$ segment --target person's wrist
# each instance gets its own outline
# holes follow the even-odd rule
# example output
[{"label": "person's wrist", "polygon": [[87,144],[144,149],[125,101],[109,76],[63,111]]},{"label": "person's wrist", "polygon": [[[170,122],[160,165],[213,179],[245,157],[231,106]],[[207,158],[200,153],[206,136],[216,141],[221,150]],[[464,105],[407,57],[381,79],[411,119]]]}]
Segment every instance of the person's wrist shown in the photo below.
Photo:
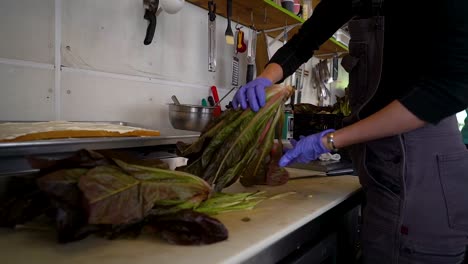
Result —
[{"label": "person's wrist", "polygon": [[327,141],[328,139],[327,135],[323,135],[325,136],[322,136],[321,141],[321,143],[324,148],[325,149],[329,151],[333,150],[332,149],[331,150]]},{"label": "person's wrist", "polygon": [[338,150],[335,145],[335,136],[334,132],[330,132],[332,133],[328,133],[326,136],[327,149],[328,149],[332,152],[337,152]]},{"label": "person's wrist", "polygon": [[282,67],[278,64],[273,62],[272,63],[268,63],[265,69],[266,70],[261,71],[263,72],[257,76],[259,77],[265,78],[267,79],[273,84],[282,79],[283,73]]},{"label": "person's wrist", "polygon": [[320,144],[324,153],[333,151],[333,147],[330,143],[329,145],[329,135],[335,132],[335,130],[333,129],[327,129],[329,130],[322,131],[320,134]]},{"label": "person's wrist", "polygon": [[268,85],[272,85],[273,83],[272,79],[268,77],[264,76],[258,76],[257,80],[258,79],[259,79],[263,81],[268,83]]}]

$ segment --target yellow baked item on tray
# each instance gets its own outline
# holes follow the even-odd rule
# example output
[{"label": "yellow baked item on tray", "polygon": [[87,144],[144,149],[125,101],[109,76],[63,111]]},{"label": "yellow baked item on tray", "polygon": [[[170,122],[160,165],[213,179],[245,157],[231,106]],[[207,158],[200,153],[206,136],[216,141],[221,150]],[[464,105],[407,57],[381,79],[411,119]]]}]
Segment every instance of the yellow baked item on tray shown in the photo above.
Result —
[{"label": "yellow baked item on tray", "polygon": [[40,140],[50,139],[73,138],[96,137],[132,137],[155,136],[160,136],[160,132],[156,130],[151,130],[135,127],[119,125],[108,123],[79,122],[57,121],[51,121],[47,122],[14,122],[0,123],[0,142],[16,142]]}]

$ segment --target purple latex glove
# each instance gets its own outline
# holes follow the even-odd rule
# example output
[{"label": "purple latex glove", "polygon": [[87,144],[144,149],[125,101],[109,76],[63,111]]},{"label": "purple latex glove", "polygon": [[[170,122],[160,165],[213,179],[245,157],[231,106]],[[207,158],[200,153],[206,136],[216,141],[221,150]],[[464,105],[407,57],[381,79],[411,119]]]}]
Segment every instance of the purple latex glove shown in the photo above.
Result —
[{"label": "purple latex glove", "polygon": [[232,104],[234,109],[238,109],[239,104],[244,110],[249,107],[256,113],[260,108],[264,106],[266,102],[266,98],[265,89],[273,84],[269,79],[259,77],[252,81],[242,86],[237,92],[233,99]]},{"label": "purple latex glove", "polygon": [[291,140],[291,144],[293,145],[293,148],[287,151],[282,157],[279,162],[279,166],[284,167],[292,163],[306,163],[317,159],[321,154],[331,152],[323,144],[321,139],[327,134],[336,131],[333,129],[329,129],[306,137],[302,137],[297,143],[295,140]]}]

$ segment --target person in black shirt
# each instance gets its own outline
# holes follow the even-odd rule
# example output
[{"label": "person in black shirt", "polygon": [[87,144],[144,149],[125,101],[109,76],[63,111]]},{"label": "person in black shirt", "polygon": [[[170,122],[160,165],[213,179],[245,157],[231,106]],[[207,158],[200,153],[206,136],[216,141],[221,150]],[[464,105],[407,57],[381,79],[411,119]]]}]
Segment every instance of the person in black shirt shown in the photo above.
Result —
[{"label": "person in black shirt", "polygon": [[468,15],[468,0],[446,0],[430,3],[420,0],[402,2],[398,1],[369,0],[360,2],[353,0],[322,0],[296,35],[284,46],[278,50],[258,77],[240,88],[233,100],[233,107],[251,108],[255,112],[265,104],[264,88],[281,81],[313,56],[314,51],[347,22],[351,35],[349,55],[343,58],[342,65],[350,74],[349,90],[352,115],[347,119],[348,125],[338,130],[328,130],[302,138],[280,159],[280,167],[296,162],[308,162],[315,159],[321,154],[340,148],[351,146],[351,155],[365,193],[366,201],[363,211],[362,245],[364,263],[459,263],[463,261],[468,240],[468,152],[465,147],[454,114],[468,107]]}]

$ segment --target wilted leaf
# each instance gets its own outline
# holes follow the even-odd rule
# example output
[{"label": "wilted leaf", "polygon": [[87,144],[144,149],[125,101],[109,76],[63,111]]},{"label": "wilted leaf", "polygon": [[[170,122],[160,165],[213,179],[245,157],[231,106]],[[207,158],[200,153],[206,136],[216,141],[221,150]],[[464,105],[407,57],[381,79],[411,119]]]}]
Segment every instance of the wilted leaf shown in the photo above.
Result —
[{"label": "wilted leaf", "polygon": [[50,206],[50,202],[46,196],[38,190],[27,194],[22,195],[17,197],[13,197],[8,200],[0,205],[0,227],[7,227],[12,228],[16,225],[25,223],[44,213]]},{"label": "wilted leaf", "polygon": [[119,166],[141,182],[141,193],[143,201],[143,207],[145,212],[149,211],[155,204],[165,204],[192,203],[194,207],[209,197],[212,191],[210,186],[202,179],[194,175],[183,172],[166,170],[154,168],[150,168],[137,165],[129,164],[116,160],[116,162]]},{"label": "wilted leaf", "polygon": [[66,205],[68,207],[81,208],[82,196],[81,192],[77,185],[80,178],[82,176],[88,172],[88,169],[80,168],[75,169],[64,169],[53,172],[41,177],[36,181],[40,189],[56,202],[59,202]]},{"label": "wilted leaf", "polygon": [[203,172],[202,159],[200,156],[199,158],[192,162],[186,166],[180,167],[176,169],[179,171],[184,171],[191,174],[196,175],[200,177],[203,177]]},{"label": "wilted leaf", "polygon": [[37,181],[39,187],[51,200],[56,209],[56,217],[57,239],[59,243],[66,243],[81,240],[97,230],[97,227],[88,225],[87,218],[87,213],[83,208],[83,196],[78,187],[78,182],[81,176],[87,173],[88,169],[80,168],[75,169],[64,169],[53,172],[39,178]]},{"label": "wilted leaf", "polygon": [[272,186],[281,185],[286,183],[289,179],[289,175],[288,171],[284,168],[279,166],[278,164],[280,159],[282,155],[282,150],[281,145],[277,144],[276,143],[272,149],[271,159],[272,158],[271,162],[268,165],[268,169],[265,180],[265,184]]},{"label": "wilted leaf", "polygon": [[91,224],[119,224],[128,223],[144,217],[144,212],[141,199],[139,186],[140,181],[122,171],[122,170],[115,166],[100,166],[90,170],[79,179],[79,188],[83,193],[87,201],[89,215],[88,222]]},{"label": "wilted leaf", "polygon": [[207,215],[189,210],[184,210],[177,213],[169,215],[155,217],[148,222],[155,227],[161,232],[161,236],[170,243],[181,245],[195,245],[210,244],[222,241],[228,239],[228,231],[224,225],[218,220]]},{"label": "wilted leaf", "polygon": [[92,225],[88,225],[87,221],[87,217],[85,213],[81,210],[72,209],[68,208],[57,208],[56,217],[57,239],[59,243],[65,243],[77,241],[81,240],[85,238],[89,235],[98,231],[100,227]]},{"label": "wilted leaf", "polygon": [[146,223],[146,219],[143,219],[138,221],[126,224],[114,225],[108,225],[100,226],[100,231],[98,235],[99,235],[111,240],[121,238],[134,238],[138,237],[141,233]]},{"label": "wilted leaf", "polygon": [[43,171],[54,171],[59,169],[80,168],[92,168],[96,166],[110,164],[110,160],[106,158],[100,154],[94,151],[88,150],[79,150],[69,157],[62,159],[54,159],[50,158],[36,157],[32,156],[28,157],[28,161],[31,167],[36,169],[40,169]]},{"label": "wilted leaf", "polygon": [[169,165],[159,159],[150,159],[142,157],[138,154],[127,151],[121,150],[100,150],[96,151],[98,152],[110,160],[114,160],[117,159],[127,163],[144,166],[147,167],[151,167],[165,169],[169,169]]},{"label": "wilted leaf", "polygon": [[202,179],[193,175],[183,172],[152,168],[136,165],[128,164],[118,160],[114,161],[121,167],[111,166],[101,166],[91,170],[85,175],[80,178],[79,187],[84,194],[88,203],[89,211],[89,224],[127,224],[138,220],[144,218],[151,209],[157,204],[168,205],[175,205],[183,203],[187,204],[191,203],[193,208],[201,202],[209,197],[211,190],[210,186]]}]

